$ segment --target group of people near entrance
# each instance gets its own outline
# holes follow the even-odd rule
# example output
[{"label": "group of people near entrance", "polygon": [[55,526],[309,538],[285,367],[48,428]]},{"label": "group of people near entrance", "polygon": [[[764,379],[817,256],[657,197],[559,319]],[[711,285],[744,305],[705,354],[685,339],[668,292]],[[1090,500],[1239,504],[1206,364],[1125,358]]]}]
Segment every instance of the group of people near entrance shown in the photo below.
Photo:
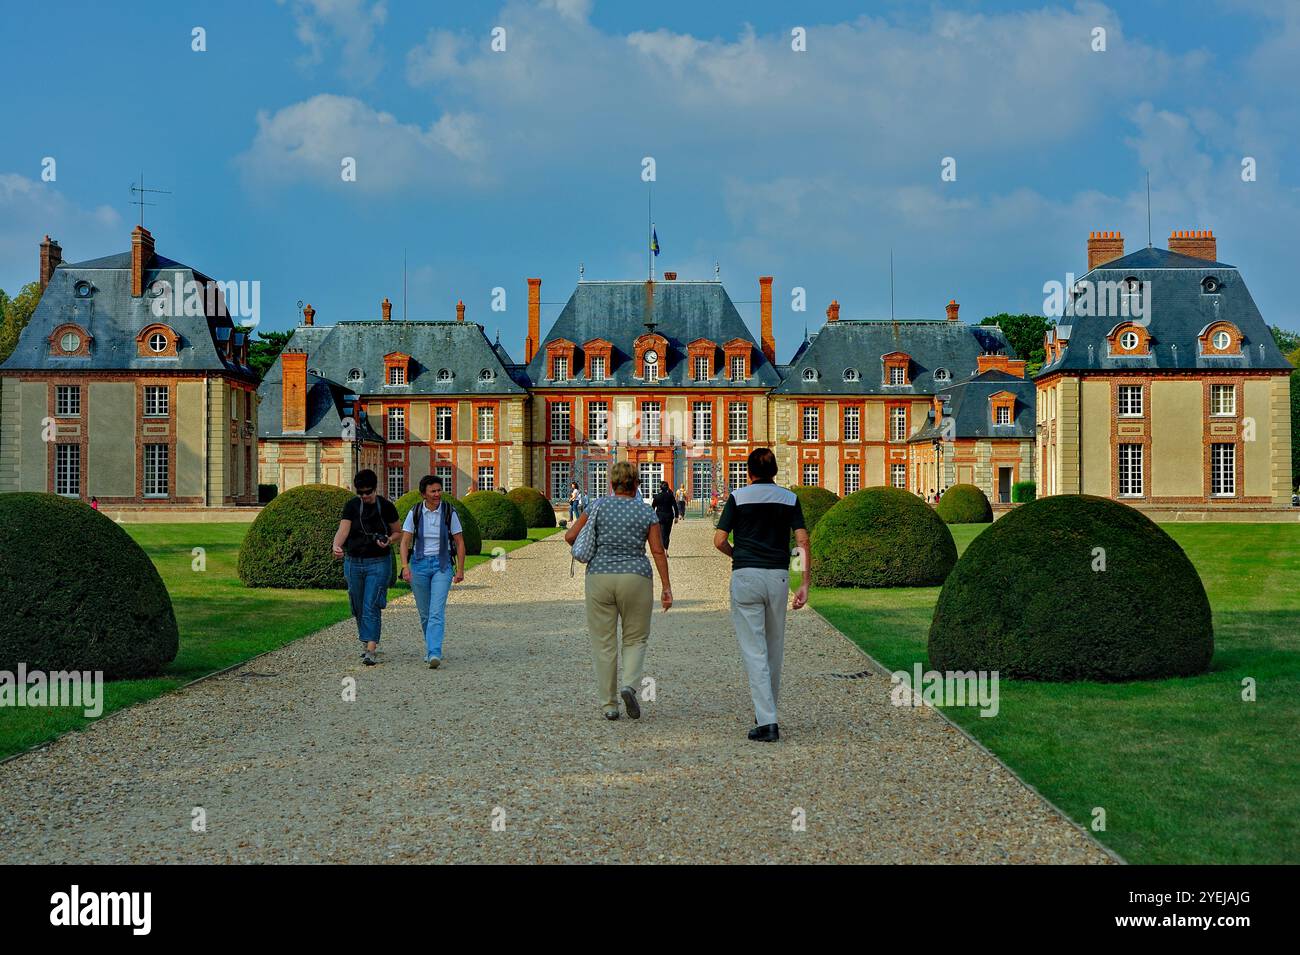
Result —
[{"label": "group of people near entrance", "polygon": [[[655,573],[660,583],[659,605],[665,613],[674,605],[667,549],[673,523],[682,519],[684,498],[663,482],[649,506],[643,498],[635,465],[616,461],[609,470],[610,494],[586,503],[563,537],[572,547],[586,529],[593,544],[586,559],[585,604],[599,702],[605,720],[641,717],[640,690],[652,620]],[[401,578],[412,584],[425,643],[425,663],[434,670],[443,665],[447,601],[453,585],[464,580],[465,547],[459,517],[443,496],[441,479],[428,475],[420,481],[421,499],[401,523],[394,504],[378,494],[376,473],[363,469],[354,479],[357,495],[345,505],[333,543],[334,556],[341,557],[365,665],[375,665],[392,563],[392,547],[398,542]],[[807,552],[808,536],[798,499],[793,492],[776,484],[777,464],[771,448],[758,448],[747,458],[749,484],[728,494],[714,533],[714,547],[731,560],[730,612],[747,675],[755,714],[750,740],[769,742],[780,739],[777,709],[781,680],[787,606],[797,610],[807,603],[807,578],[791,598],[789,587],[790,535],[803,554]]]}]

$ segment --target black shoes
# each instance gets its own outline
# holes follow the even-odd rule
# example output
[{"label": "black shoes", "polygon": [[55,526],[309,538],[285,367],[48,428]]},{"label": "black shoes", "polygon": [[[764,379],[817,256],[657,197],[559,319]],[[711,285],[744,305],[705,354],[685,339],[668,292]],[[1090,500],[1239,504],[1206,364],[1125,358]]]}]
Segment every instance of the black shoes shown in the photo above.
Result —
[{"label": "black shoes", "polygon": [[620,696],[624,704],[628,717],[632,719],[639,719],[641,713],[638,701],[634,690],[630,686],[625,686],[620,691]]},{"label": "black shoes", "polygon": [[766,742],[774,742],[780,739],[778,724],[773,723],[761,726],[757,726],[748,733],[748,738],[753,741]]}]

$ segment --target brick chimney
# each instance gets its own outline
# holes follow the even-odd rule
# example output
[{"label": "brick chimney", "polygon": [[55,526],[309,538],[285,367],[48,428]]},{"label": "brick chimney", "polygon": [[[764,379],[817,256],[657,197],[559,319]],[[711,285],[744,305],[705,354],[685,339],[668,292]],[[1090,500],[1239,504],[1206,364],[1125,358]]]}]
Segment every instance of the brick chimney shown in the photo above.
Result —
[{"label": "brick chimney", "polygon": [[40,287],[43,292],[47,286],[54,271],[62,262],[61,248],[58,242],[54,240],[47,234],[40,246]]},{"label": "brick chimney", "polygon": [[675,281],[677,278],[677,272],[673,271],[666,271],[662,274],[665,281]]},{"label": "brick chimney", "polygon": [[953,299],[950,300],[946,307],[947,320],[951,322],[955,322],[959,321],[959,304]]},{"label": "brick chimney", "polygon": [[839,319],[840,306],[837,300],[832,300],[826,311],[827,321],[830,322],[838,321]]},{"label": "brick chimney", "polygon": [[457,322],[465,322],[465,306],[462,300],[458,300],[456,308]]},{"label": "brick chimney", "polygon": [[1211,230],[1184,230],[1171,232],[1168,247],[1169,251],[1201,259],[1212,261],[1217,261],[1217,242]]},{"label": "brick chimney", "polygon": [[540,343],[540,289],[542,280],[538,278],[528,278],[528,333],[525,344],[525,363],[530,362],[538,350]]},{"label": "brick chimney", "polygon": [[386,296],[381,303],[382,321],[386,322],[391,321],[392,303]]},{"label": "brick chimney", "polygon": [[307,355],[305,351],[287,349],[281,353],[282,373],[282,431],[286,433],[302,433],[306,430]]},{"label": "brick chimney", "polygon": [[140,224],[132,231],[132,296],[138,298],[144,294],[144,276],[154,255],[154,240],[150,232]]},{"label": "brick chimney", "polygon": [[1118,258],[1124,256],[1124,241],[1121,233],[1117,231],[1094,231],[1089,234],[1087,249],[1088,253],[1088,269],[1090,270]]},{"label": "brick chimney", "polygon": [[1020,359],[1012,359],[1005,355],[990,353],[986,353],[977,356],[977,374],[981,374],[987,371],[996,370],[1020,378],[1024,378],[1025,372],[1025,361]]},{"label": "brick chimney", "polygon": [[308,303],[303,310],[303,324],[307,326],[312,326],[314,322],[315,309]]},{"label": "brick chimney", "polygon": [[775,364],[775,348],[772,325],[772,276],[763,276],[759,278],[760,288],[760,345],[763,353],[769,362]]}]

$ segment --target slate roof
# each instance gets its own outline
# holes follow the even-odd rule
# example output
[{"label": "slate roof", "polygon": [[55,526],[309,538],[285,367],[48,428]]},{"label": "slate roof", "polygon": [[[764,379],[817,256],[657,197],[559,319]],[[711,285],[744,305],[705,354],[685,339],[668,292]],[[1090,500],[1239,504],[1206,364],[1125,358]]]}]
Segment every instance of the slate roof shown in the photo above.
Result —
[{"label": "slate roof", "polygon": [[[50,281],[10,357],[0,367],[6,370],[40,370],[61,372],[127,370],[163,373],[176,370],[216,372],[250,380],[257,378],[250,367],[226,360],[217,339],[240,333],[228,315],[187,316],[179,315],[158,316],[153,313],[150,293],[134,299],[131,294],[131,252],[126,252],[77,263],[63,263],[53,271]],[[159,278],[183,290],[185,282],[207,283],[212,280],[194,268],[155,253],[144,276],[146,289]],[[139,355],[136,337],[146,326],[160,322],[167,324],[179,335],[177,357],[147,357]],[[54,329],[65,323],[77,323],[92,335],[89,357],[66,357],[51,351],[48,340]],[[93,293],[84,299],[75,295],[75,286],[82,281],[89,282]]]},{"label": "slate roof", "polygon": [[[779,395],[931,395],[977,373],[977,356],[990,352],[1016,357],[1004,334],[996,326],[974,326],[961,322],[942,320],[841,320],[827,321],[784,369],[785,380],[774,392]],[[910,355],[909,384],[904,386],[886,386],[883,355],[901,351]],[[949,373],[949,382],[934,382],[934,372],[941,367]],[[843,380],[847,369],[858,371],[858,381]],[[804,381],[804,372],[810,368],[818,374],[815,380]]]},{"label": "slate roof", "polygon": [[[1147,329],[1151,337],[1151,354],[1142,356],[1110,356],[1107,336],[1120,323],[1129,320],[1121,316],[1062,316],[1054,333],[1069,346],[1056,362],[1044,365],[1035,377],[1066,371],[1175,369],[1182,370],[1289,370],[1291,366],[1280,352],[1237,267],[1155,248],[1145,248],[1090,270],[1079,282],[1121,282],[1130,277],[1150,284],[1150,313]],[[1232,322],[1243,334],[1242,354],[1227,356],[1199,355],[1200,334],[1216,321]],[[1204,292],[1202,282],[1211,275],[1221,284],[1215,293]]]},{"label": "slate roof", "polygon": [[[664,281],[653,285],[653,330],[668,340],[668,354],[655,388],[708,387],[774,388],[781,381],[777,369],[767,360],[720,281]],[[570,387],[587,379],[558,383],[547,380],[547,343],[564,338],[576,345],[575,364],[585,369],[581,346],[594,339],[604,339],[612,344],[608,379],[600,387],[645,387],[645,381],[634,377],[634,341],[646,333],[646,283],[642,281],[580,281],[526,369],[532,389]],[[703,337],[718,344],[714,378],[705,384],[692,380],[687,355],[687,344]],[[737,337],[752,343],[751,377],[741,383],[728,380],[720,346]]]},{"label": "slate roof", "polygon": [[[938,394],[951,396],[945,404],[945,414],[953,419],[953,429],[947,436],[951,438],[1035,438],[1036,417],[1035,413],[1036,387],[1032,381],[998,370],[990,370],[941,390]],[[1012,392],[1016,397],[1011,425],[993,426],[989,397],[1004,391]],[[929,441],[942,436],[942,428],[936,425],[932,409],[927,415],[926,424],[909,438],[909,442]]]},{"label": "slate roof", "polygon": [[[369,398],[445,395],[458,397],[524,395],[527,389],[513,377],[498,352],[477,323],[452,321],[357,321],[328,326],[298,326],[285,348],[306,351],[310,386],[308,394],[308,430],[304,436],[295,432],[287,437],[338,437],[343,395],[350,393]],[[259,388],[259,430],[261,437],[285,437],[281,430],[282,362],[278,356]],[[385,385],[385,356],[399,351],[412,359],[406,386]],[[438,381],[438,371],[445,368],[453,374],[450,381]],[[360,381],[348,380],[353,369],[361,372]],[[492,373],[491,381],[479,377],[484,368]]]}]

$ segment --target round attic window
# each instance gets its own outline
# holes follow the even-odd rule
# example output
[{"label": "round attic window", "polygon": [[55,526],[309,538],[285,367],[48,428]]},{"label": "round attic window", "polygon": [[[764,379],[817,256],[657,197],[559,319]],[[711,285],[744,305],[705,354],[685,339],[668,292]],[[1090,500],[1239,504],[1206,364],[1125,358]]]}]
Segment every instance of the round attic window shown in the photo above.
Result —
[{"label": "round attic window", "polygon": [[847,382],[856,382],[860,380],[860,374],[856,368],[846,368],[843,374],[843,380]]},{"label": "round attic window", "polygon": [[81,338],[76,332],[69,331],[64,333],[60,338],[59,342],[61,350],[67,353],[71,353],[77,351],[80,346]]},{"label": "round attic window", "polygon": [[347,378],[347,382],[357,382],[362,380],[363,376],[361,370],[353,367],[348,373]]},{"label": "round attic window", "polygon": [[1227,350],[1231,344],[1231,336],[1226,330],[1219,330],[1213,337],[1213,344],[1216,349],[1222,351]]},{"label": "round attic window", "polygon": [[157,298],[162,297],[169,292],[170,286],[166,281],[160,279],[152,283],[149,288],[149,292],[151,296]]},{"label": "round attic window", "polygon": [[1208,275],[1202,282],[1203,291],[1210,294],[1217,293],[1220,288],[1220,284],[1217,278]]},{"label": "round attic window", "polygon": [[933,377],[935,381],[944,382],[950,380],[951,376],[950,372],[945,368],[939,368],[935,370]]},{"label": "round attic window", "polygon": [[818,376],[816,370],[812,368],[806,368],[802,374],[802,379],[805,381],[816,381]]},{"label": "round attic window", "polygon": [[74,287],[76,297],[81,298],[90,298],[92,291],[92,287],[89,282],[83,280],[77,282]]},{"label": "round attic window", "polygon": [[495,375],[491,370],[485,368],[480,371],[479,376],[480,381],[489,382],[495,379]]},{"label": "round attic window", "polygon": [[449,369],[443,368],[438,370],[436,377],[438,381],[451,381],[453,377],[452,373]]},{"label": "round attic window", "polygon": [[1132,331],[1127,331],[1122,334],[1120,341],[1121,347],[1127,350],[1132,350],[1138,347],[1139,338],[1136,332]]},{"label": "round attic window", "polygon": [[167,336],[160,332],[155,332],[148,337],[148,345],[151,351],[155,353],[161,353],[167,350],[168,344]]}]

